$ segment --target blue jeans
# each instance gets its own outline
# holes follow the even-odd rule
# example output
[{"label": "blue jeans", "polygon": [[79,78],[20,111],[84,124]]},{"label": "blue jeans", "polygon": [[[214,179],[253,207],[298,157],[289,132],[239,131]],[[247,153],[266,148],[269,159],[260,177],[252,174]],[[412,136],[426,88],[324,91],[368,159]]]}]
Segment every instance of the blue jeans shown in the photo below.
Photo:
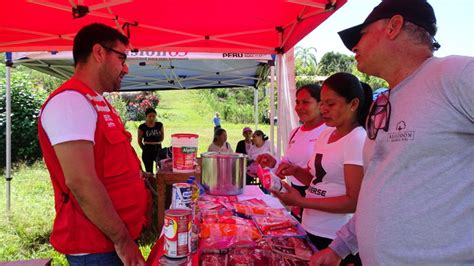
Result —
[{"label": "blue jeans", "polygon": [[123,266],[123,264],[116,252],[111,252],[107,253],[98,253],[79,256],[67,255],[66,256],[69,265],[74,266]]}]

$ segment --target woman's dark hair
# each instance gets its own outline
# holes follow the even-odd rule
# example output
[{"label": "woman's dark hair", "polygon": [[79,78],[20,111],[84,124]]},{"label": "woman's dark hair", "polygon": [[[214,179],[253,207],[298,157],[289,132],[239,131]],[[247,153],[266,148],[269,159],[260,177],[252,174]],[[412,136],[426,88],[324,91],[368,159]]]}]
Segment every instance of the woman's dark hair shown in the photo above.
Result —
[{"label": "woman's dark hair", "polygon": [[151,113],[157,114],[157,113],[155,109],[150,107],[151,108],[147,108],[145,112],[145,116],[146,116]]},{"label": "woman's dark hair", "polygon": [[219,136],[220,137],[225,131],[226,133],[226,130],[222,128],[217,128],[219,129],[216,129],[214,133],[213,142],[215,142]]},{"label": "woman's dark hair", "polygon": [[318,102],[320,102],[320,94],[321,86],[317,84],[306,84],[297,89],[296,94],[297,96],[298,94],[298,93],[304,90],[308,91],[309,92],[311,97],[313,98]]},{"label": "woman's dark hair", "polygon": [[268,136],[264,134],[262,130],[256,130],[254,133],[254,135],[261,136],[264,141],[268,140]]},{"label": "woman's dark hair", "polygon": [[366,83],[360,82],[358,78],[352,74],[343,72],[339,72],[332,75],[323,82],[323,86],[327,86],[328,87],[342,97],[345,98],[347,103],[356,98],[359,99],[359,105],[357,111],[357,117],[359,125],[365,127],[365,121],[372,103],[372,90],[370,86]]},{"label": "woman's dark hair", "polygon": [[116,29],[100,23],[93,23],[82,28],[76,35],[74,39],[73,48],[73,54],[74,64],[76,67],[78,63],[85,63],[92,51],[92,47],[96,44],[100,44],[108,47],[113,48],[118,40],[120,42],[126,45],[130,44],[128,38],[121,33]]}]

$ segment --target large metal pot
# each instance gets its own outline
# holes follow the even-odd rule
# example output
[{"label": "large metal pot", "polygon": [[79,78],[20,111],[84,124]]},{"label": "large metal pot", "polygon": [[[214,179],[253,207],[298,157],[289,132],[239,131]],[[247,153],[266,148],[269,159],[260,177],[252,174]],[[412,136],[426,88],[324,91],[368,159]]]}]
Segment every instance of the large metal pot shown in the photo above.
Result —
[{"label": "large metal pot", "polygon": [[201,154],[202,160],[202,183],[209,194],[216,195],[237,195],[242,193],[245,185],[247,162],[247,155],[236,153],[228,153],[209,152]]}]

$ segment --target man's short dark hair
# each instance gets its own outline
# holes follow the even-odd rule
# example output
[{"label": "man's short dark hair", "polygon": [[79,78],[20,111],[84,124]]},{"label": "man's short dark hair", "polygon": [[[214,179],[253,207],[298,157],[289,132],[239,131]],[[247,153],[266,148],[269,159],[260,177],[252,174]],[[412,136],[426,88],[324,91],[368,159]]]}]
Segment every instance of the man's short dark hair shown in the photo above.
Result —
[{"label": "man's short dark hair", "polygon": [[75,67],[79,63],[85,63],[92,51],[93,46],[98,43],[106,46],[111,47],[115,46],[116,40],[126,45],[130,44],[128,38],[121,33],[116,29],[103,24],[97,23],[93,23],[82,28],[76,35],[74,39],[73,50],[73,55]]}]

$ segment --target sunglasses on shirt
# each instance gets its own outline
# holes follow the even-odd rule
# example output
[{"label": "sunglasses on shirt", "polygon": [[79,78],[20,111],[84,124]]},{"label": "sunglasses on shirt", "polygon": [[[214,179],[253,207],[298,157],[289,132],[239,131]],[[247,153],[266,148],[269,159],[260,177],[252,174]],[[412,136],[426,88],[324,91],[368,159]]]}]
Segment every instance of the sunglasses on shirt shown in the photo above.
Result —
[{"label": "sunglasses on shirt", "polygon": [[366,128],[369,139],[374,140],[376,139],[379,130],[383,130],[387,132],[388,131],[391,111],[391,105],[389,99],[390,93],[390,89],[380,94],[377,98],[372,104],[370,108],[368,116],[366,122]]}]

